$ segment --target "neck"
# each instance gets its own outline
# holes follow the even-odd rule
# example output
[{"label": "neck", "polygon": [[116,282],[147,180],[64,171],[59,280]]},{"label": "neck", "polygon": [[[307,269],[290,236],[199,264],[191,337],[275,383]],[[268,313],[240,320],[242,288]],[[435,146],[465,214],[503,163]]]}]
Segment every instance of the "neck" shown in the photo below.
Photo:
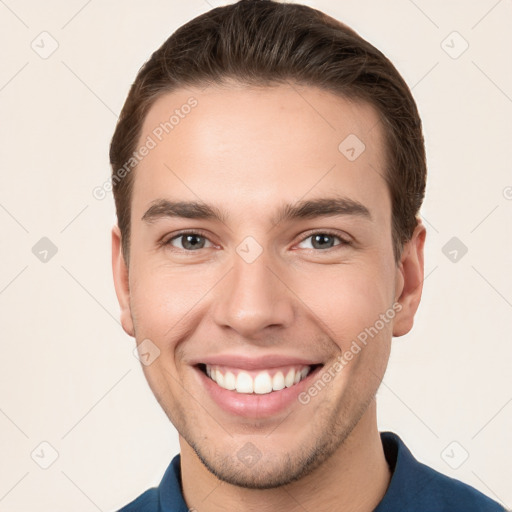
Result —
[{"label": "neck", "polygon": [[285,509],[289,512],[302,512],[306,510],[357,512],[372,512],[383,498],[389,484],[391,473],[386,461],[376,421],[376,405],[374,400],[359,422],[347,438],[332,456],[314,471],[298,481],[276,489],[258,490],[241,488],[221,481],[207,470],[187,442],[180,435],[182,485],[184,497],[188,506],[200,512],[247,512],[251,511],[266,512]]}]

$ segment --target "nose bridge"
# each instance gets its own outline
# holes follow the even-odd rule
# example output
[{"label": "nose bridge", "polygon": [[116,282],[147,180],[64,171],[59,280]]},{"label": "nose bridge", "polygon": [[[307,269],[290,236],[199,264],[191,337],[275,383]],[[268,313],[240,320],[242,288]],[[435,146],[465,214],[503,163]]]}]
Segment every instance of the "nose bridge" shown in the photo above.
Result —
[{"label": "nose bridge", "polygon": [[[233,255],[233,269],[223,281],[223,285],[217,292],[214,309],[214,320],[221,327],[230,327],[244,337],[254,337],[261,331],[268,327],[288,327],[293,320],[293,309],[290,294],[275,274],[277,273],[267,251],[264,251],[253,260],[245,255],[255,249],[241,243]],[[249,251],[243,252],[249,247]]]}]

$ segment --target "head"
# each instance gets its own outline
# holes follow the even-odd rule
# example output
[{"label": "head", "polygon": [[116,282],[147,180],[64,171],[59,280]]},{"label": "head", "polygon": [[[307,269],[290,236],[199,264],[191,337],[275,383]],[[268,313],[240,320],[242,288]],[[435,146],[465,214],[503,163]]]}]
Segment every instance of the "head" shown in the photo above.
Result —
[{"label": "head", "polygon": [[[374,398],[388,361],[391,338],[409,332],[422,293],[424,228],[417,217],[425,190],[426,167],[421,122],[411,93],[395,68],[383,54],[345,25],[312,8],[296,4],[246,0],[211,10],[178,29],[140,69],[123,108],[111,143],[110,156],[118,225],[113,230],[113,269],[124,330],[155,355],[143,369],[152,391],[182,437],[208,469],[223,480],[246,487],[269,488],[297,479],[313,470],[336,451],[365,418],[374,417]],[[267,368],[270,377],[298,366],[311,368],[304,380],[283,390],[257,396],[223,390],[205,372],[218,367],[221,384],[230,368],[245,369],[253,376]],[[256,464],[246,464],[243,450],[258,453]]]}]

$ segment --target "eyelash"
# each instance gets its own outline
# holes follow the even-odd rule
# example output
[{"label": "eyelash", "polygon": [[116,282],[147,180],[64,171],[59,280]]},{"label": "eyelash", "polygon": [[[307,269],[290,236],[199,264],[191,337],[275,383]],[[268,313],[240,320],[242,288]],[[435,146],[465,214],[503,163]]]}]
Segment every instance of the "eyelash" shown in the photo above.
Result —
[{"label": "eyelash", "polygon": [[[352,245],[352,242],[342,237],[338,234],[328,230],[316,230],[309,233],[298,242],[301,243],[310,238],[316,235],[327,235],[338,239],[340,243],[326,249],[307,249],[317,252],[327,252],[340,247]],[[162,246],[171,247],[180,251],[192,253],[197,251],[175,248],[171,244],[172,241],[187,235],[197,235],[211,242],[206,233],[199,230],[193,231],[185,231],[177,233],[170,238],[160,243]]]}]

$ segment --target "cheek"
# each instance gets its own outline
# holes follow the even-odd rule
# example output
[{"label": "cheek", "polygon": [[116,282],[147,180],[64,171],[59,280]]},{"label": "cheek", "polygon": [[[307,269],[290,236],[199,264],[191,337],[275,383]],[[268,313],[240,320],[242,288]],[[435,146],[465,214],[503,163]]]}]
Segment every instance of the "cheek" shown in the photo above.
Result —
[{"label": "cheek", "polygon": [[[298,295],[321,322],[327,332],[342,349],[366,329],[374,325],[381,314],[385,314],[391,307],[394,289],[390,276],[376,271],[374,266],[354,265],[339,265],[328,272],[321,270],[314,274],[310,274],[307,280],[301,280]],[[387,332],[388,323],[381,330]]]},{"label": "cheek", "polygon": [[181,337],[184,333],[192,328],[191,324],[194,320],[194,314],[201,306],[201,301],[205,298],[215,281],[211,276],[203,275],[199,270],[191,275],[190,270],[184,267],[172,268],[167,265],[150,265],[146,262],[144,266],[133,266],[138,269],[133,272],[130,282],[131,310],[138,339],[148,338],[160,345],[166,340],[172,345],[174,339]]}]

